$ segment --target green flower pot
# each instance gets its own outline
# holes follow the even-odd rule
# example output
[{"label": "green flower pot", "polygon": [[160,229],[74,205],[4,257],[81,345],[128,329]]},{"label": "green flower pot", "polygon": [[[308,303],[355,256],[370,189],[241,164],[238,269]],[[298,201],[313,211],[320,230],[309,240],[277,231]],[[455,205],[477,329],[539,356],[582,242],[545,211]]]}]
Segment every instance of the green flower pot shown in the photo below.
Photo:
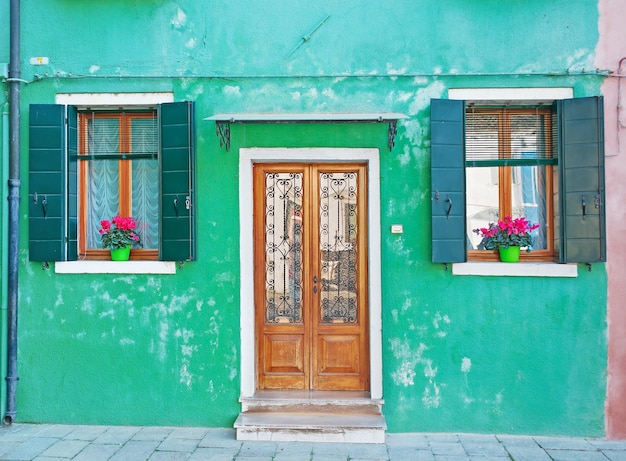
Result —
[{"label": "green flower pot", "polygon": [[518,262],[520,255],[520,246],[511,246],[507,248],[499,247],[500,257],[501,262]]},{"label": "green flower pot", "polygon": [[110,251],[111,255],[111,260],[114,261],[128,261],[130,257],[131,246],[130,245],[126,245],[126,247],[118,249],[113,249]]}]

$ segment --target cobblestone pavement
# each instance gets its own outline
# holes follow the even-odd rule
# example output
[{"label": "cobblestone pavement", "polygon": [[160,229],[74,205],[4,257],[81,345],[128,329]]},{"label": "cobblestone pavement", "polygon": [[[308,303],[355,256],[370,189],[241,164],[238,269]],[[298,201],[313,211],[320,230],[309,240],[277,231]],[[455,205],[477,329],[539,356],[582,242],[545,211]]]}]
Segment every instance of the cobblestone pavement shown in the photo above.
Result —
[{"label": "cobblestone pavement", "polygon": [[243,442],[235,440],[235,430],[186,427],[139,427],[14,424],[0,429],[0,460],[41,461],[198,461],[202,460],[223,461],[436,461],[526,461],[626,461],[626,441],[610,441],[605,439],[461,434],[443,434],[405,433],[387,434],[386,444],[265,442]]}]

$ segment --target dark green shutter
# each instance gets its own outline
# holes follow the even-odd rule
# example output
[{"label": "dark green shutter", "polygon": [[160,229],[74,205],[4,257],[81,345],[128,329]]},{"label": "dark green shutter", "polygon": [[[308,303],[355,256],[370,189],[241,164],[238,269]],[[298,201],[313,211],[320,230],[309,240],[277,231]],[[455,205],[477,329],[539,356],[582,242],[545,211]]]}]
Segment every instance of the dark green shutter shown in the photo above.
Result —
[{"label": "dark green shutter", "polygon": [[432,223],[432,262],[443,263],[462,262],[466,261],[465,200],[464,130],[465,108],[464,101],[432,99],[431,104],[431,179]]},{"label": "dark green shutter", "polygon": [[601,97],[590,97],[557,101],[559,182],[558,202],[559,208],[556,218],[556,247],[559,252],[559,263],[606,261],[605,209],[603,118],[603,101]]},{"label": "dark green shutter", "polygon": [[159,259],[167,261],[180,261],[195,260],[196,256],[195,191],[195,106],[193,102],[186,102],[159,104],[160,136],[160,148],[159,157],[161,176],[161,214]]},{"label": "dark green shutter", "polygon": [[68,199],[68,146],[75,152],[77,144],[76,131],[75,110],[70,108],[74,118],[72,130],[68,130],[66,123],[66,107],[62,105],[30,105],[29,124],[29,194],[28,198],[29,218],[29,260],[34,261],[62,261],[76,258],[76,228],[73,229],[74,238],[72,251],[68,251],[68,209],[76,214],[76,166],[73,167],[74,175],[72,199]]}]

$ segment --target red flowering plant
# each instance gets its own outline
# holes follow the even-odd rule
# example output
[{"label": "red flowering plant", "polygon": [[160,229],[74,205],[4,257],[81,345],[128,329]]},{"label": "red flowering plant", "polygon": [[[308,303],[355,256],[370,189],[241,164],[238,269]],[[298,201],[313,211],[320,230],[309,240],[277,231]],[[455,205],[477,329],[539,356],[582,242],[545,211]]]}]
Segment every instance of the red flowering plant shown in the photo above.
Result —
[{"label": "red flowering plant", "polygon": [[502,248],[508,248],[512,246],[526,247],[527,252],[531,252],[532,240],[530,232],[540,227],[538,224],[531,224],[527,219],[523,217],[512,219],[511,216],[506,216],[501,220],[496,223],[490,223],[489,227],[476,229],[472,230],[483,237],[477,249],[483,249],[490,250]]},{"label": "red flowering plant", "polygon": [[107,220],[100,221],[101,228],[99,230],[102,240],[104,248],[109,248],[113,250],[123,248],[129,245],[139,244],[141,240],[139,235],[135,230],[137,223],[132,217],[122,217],[117,214],[111,221]]}]

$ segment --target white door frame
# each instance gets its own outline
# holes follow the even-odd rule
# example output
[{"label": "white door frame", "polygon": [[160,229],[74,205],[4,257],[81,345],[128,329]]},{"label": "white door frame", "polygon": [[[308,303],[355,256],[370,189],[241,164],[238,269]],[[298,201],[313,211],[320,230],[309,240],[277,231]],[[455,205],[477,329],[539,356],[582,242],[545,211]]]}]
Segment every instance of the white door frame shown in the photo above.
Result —
[{"label": "white door frame", "polygon": [[372,399],[382,399],[382,338],[381,287],[381,242],[380,219],[380,182],[379,149],[371,148],[241,148],[239,158],[240,256],[240,328],[241,350],[241,397],[250,397],[254,395],[256,388],[254,286],[253,203],[253,164],[261,162],[354,162],[367,163],[368,171],[368,268],[370,371],[370,393]]}]

